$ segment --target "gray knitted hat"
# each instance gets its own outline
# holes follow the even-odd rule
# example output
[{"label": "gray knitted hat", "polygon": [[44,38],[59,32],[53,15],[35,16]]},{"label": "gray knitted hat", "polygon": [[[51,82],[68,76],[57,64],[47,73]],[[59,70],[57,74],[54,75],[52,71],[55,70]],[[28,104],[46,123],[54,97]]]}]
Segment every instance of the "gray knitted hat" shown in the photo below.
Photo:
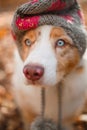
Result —
[{"label": "gray knitted hat", "polygon": [[84,53],[86,48],[86,35],[84,31],[83,23],[82,14],[79,6],[77,0],[32,0],[30,1],[20,6],[19,6],[15,12],[14,17],[12,23],[12,32],[13,36],[18,43],[19,40],[22,36],[27,30],[35,28],[42,25],[52,25],[56,26],[63,27],[66,32],[72,39],[74,44],[79,50],[81,57]]}]

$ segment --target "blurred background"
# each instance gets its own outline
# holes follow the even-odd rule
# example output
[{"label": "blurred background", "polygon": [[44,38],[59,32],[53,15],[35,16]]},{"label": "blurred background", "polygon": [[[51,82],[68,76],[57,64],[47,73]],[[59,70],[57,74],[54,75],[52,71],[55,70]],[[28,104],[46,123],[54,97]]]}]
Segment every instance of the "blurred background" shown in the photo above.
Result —
[{"label": "blurred background", "polygon": [[[23,124],[21,119],[20,112],[19,112],[12,96],[10,93],[10,87],[12,87],[11,80],[12,75],[13,71],[13,63],[14,65],[13,58],[13,51],[15,47],[14,44],[14,42],[11,36],[11,23],[14,11],[18,5],[19,5],[29,0],[0,0],[0,130],[23,130]],[[75,130],[87,130],[87,106],[86,104],[83,112],[82,115],[78,118],[76,123],[75,124]],[[87,0],[78,0],[83,10],[85,21],[86,27],[87,25]]]},{"label": "blurred background", "polygon": [[10,11],[14,9],[16,9],[14,8],[21,4],[29,0],[7,0],[9,1],[5,0],[0,0],[0,11]]}]

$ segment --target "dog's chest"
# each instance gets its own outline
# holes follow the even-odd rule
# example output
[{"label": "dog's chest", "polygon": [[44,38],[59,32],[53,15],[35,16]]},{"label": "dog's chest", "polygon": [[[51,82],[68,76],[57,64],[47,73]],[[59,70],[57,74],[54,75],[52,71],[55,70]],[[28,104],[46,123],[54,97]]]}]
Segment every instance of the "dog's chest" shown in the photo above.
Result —
[{"label": "dog's chest", "polygon": [[[15,91],[16,96],[15,94],[16,100],[19,106],[22,110],[22,111],[25,116],[25,113],[30,115],[29,113],[33,113],[33,115],[38,116],[41,114],[42,103],[41,100],[41,88],[37,87],[36,88],[31,86],[24,86],[24,87],[22,86],[16,93]],[[70,90],[71,91],[73,92],[69,92],[69,90],[70,89],[63,90],[63,93],[61,94],[62,100],[62,112],[63,118],[68,118],[70,115],[70,117],[77,112],[78,108],[82,105],[83,101],[83,97],[82,99],[83,94],[79,95],[72,90]],[[59,120],[58,119],[58,113],[59,103],[58,92],[58,88],[56,87],[53,87],[46,89],[45,102],[45,116],[46,118],[51,119],[55,121]],[[80,98],[81,95],[81,100]]]},{"label": "dog's chest", "polygon": [[[26,113],[26,111],[28,116],[28,114],[31,115],[28,113],[33,113],[34,115],[39,116],[41,115],[42,107],[42,99],[41,88],[36,87],[36,89],[34,86],[34,88],[31,86],[27,86],[23,87],[23,85],[20,90],[19,88],[17,92],[15,92],[15,94],[16,100],[19,106],[22,110],[23,113]],[[56,88],[52,88],[46,89],[45,98],[45,115],[43,115],[47,118],[52,119],[56,121],[57,120],[58,110],[58,97],[57,88],[55,87]]]}]

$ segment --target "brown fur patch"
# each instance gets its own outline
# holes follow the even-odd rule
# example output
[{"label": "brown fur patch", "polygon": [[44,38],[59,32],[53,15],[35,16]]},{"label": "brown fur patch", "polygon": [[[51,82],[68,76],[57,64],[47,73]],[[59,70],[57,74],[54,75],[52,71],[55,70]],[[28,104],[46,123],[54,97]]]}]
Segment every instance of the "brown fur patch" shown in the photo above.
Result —
[{"label": "brown fur patch", "polygon": [[51,39],[55,39],[62,36],[62,35],[66,35],[65,34],[64,28],[63,30],[61,27],[54,27],[51,31],[50,37]]},{"label": "brown fur patch", "polygon": [[81,66],[77,68],[76,71],[78,74],[82,74],[84,70],[84,68],[85,67]]},{"label": "brown fur patch", "polygon": [[[37,36],[35,35],[37,35],[35,30],[31,30],[27,32],[24,36],[22,40],[22,44],[19,46],[19,50],[21,57],[23,60],[24,61],[28,55],[31,50],[33,45],[35,42],[37,38]],[[27,46],[25,43],[26,38],[27,39],[29,39],[31,43],[31,46]]]},{"label": "brown fur patch", "polygon": [[[29,124],[31,124],[33,121],[38,115],[32,111],[31,105],[30,107],[25,105],[25,104],[24,102],[22,109],[22,114],[25,120],[23,121]],[[29,101],[28,100],[29,97],[25,96],[22,91],[21,89],[19,93],[21,98],[21,99],[25,101]]]},{"label": "brown fur patch", "polygon": [[59,71],[61,71],[65,73],[65,75],[71,72],[76,66],[79,62],[80,60],[79,53],[77,49],[73,47],[74,48],[67,47],[69,48],[65,48],[62,53],[59,57],[60,60],[58,61],[60,61],[59,66]]},{"label": "brown fur patch", "polygon": [[59,67],[58,71],[60,71],[64,73],[64,75],[65,75],[71,72],[76,66],[79,62],[80,60],[79,52],[78,52],[77,48],[68,46],[69,47],[65,47],[59,55],[58,53],[58,60],[59,58],[58,62],[59,60],[58,65],[58,69]]},{"label": "brown fur patch", "polygon": [[38,115],[36,115],[36,114],[32,112],[33,111],[29,109],[31,108],[25,107],[24,107],[22,111],[24,113],[22,113],[25,120],[23,121],[27,123],[27,124],[31,124],[35,119]]},{"label": "brown fur patch", "polygon": [[[53,42],[53,47],[55,44],[55,48],[56,46],[56,44],[58,40],[63,40],[65,43],[65,45],[60,47],[59,48],[65,48],[65,46],[73,45],[72,44],[72,39],[68,36],[63,28],[59,27],[54,27],[51,31],[50,38]],[[58,49],[58,45],[57,47]],[[64,53],[66,53],[65,51]]]},{"label": "brown fur patch", "polygon": [[79,62],[80,58],[78,50],[74,45],[72,42],[72,40],[66,33],[63,28],[59,27],[57,28],[53,28],[50,35],[51,39],[56,42],[57,40],[62,39],[64,42],[65,40],[65,45],[61,47],[57,46],[56,49],[56,57],[58,60],[58,69],[57,71],[64,74],[65,75],[71,72]]}]

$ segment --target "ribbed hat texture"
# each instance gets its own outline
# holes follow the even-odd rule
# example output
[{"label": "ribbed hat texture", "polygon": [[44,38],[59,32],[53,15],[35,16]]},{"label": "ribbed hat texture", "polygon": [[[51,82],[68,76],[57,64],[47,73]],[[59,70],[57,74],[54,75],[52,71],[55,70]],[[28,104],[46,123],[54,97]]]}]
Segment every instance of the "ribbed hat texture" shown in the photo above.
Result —
[{"label": "ribbed hat texture", "polygon": [[28,30],[35,28],[42,25],[51,25],[58,26],[64,28],[64,29],[68,35],[72,38],[74,45],[78,48],[81,55],[81,57],[84,53],[86,48],[86,35],[84,30],[83,23],[82,13],[78,3],[76,0],[32,0],[18,7],[16,11],[15,12],[14,17],[12,23],[12,32],[14,37],[16,38],[17,42],[21,39],[23,34]]}]

